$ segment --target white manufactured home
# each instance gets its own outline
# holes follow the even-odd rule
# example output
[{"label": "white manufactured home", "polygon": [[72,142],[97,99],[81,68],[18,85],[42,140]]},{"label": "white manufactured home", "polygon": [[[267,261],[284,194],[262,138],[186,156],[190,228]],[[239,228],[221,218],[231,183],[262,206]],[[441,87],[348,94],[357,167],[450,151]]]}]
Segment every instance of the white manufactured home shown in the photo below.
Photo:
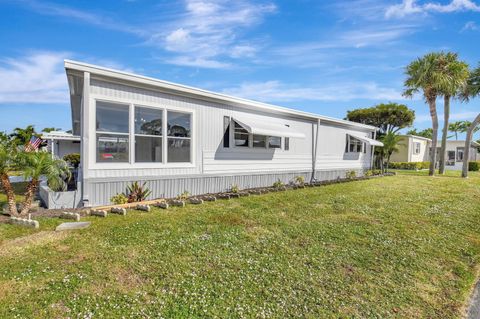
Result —
[{"label": "white manufactured home", "polygon": [[81,160],[75,206],[92,206],[108,204],[113,195],[124,192],[129,184],[135,181],[145,181],[152,192],[151,198],[173,197],[187,190],[192,195],[225,191],[233,185],[243,188],[270,186],[277,180],[287,183],[300,175],[307,180],[323,180],[344,178],[347,171],[355,171],[360,175],[371,167],[373,147],[383,145],[375,139],[375,127],[243,99],[83,63],[66,60],[65,67],[69,83],[74,136],[80,136]]}]

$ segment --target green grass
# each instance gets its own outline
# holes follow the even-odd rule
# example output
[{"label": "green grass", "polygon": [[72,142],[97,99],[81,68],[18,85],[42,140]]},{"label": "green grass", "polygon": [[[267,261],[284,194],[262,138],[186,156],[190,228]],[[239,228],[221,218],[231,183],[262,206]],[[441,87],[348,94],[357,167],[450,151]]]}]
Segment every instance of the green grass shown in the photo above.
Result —
[{"label": "green grass", "polygon": [[32,317],[55,318],[59,317],[130,318],[134,317],[195,318],[351,318],[459,318],[476,276],[480,259],[480,176],[477,172],[467,180],[451,175],[444,177],[431,177],[400,173],[396,176],[264,195],[146,213],[131,211],[126,217],[110,216],[105,219],[96,218],[88,229],[67,233],[41,232],[15,240],[17,247],[1,252],[8,244],[7,240],[0,248],[0,317]]}]

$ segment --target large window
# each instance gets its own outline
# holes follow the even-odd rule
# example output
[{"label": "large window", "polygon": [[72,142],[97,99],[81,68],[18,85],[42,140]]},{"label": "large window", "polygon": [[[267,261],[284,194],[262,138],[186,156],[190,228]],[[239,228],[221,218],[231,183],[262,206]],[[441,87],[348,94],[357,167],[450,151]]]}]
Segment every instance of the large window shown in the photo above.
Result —
[{"label": "large window", "polygon": [[240,147],[249,147],[249,142],[250,136],[249,132],[236,122],[234,122],[234,140],[235,146]]},{"label": "large window", "polygon": [[98,101],[96,107],[96,136],[97,162],[129,162],[129,106],[120,104],[108,103]]},{"label": "large window", "polygon": [[253,147],[256,148],[266,148],[267,143],[266,145],[267,136],[261,135],[255,135],[254,133],[253,138]]},{"label": "large window", "polygon": [[361,153],[363,148],[363,144],[365,144],[360,140],[358,139],[348,135],[347,138],[347,152],[357,153]]},{"label": "large window", "polygon": [[281,137],[269,136],[268,139],[268,148],[281,148]]},{"label": "large window", "polygon": [[135,107],[135,162],[163,162],[162,151],[162,144],[163,110],[143,107]]},{"label": "large window", "polygon": [[167,113],[167,133],[168,137],[167,162],[191,162],[191,114],[169,111]]}]

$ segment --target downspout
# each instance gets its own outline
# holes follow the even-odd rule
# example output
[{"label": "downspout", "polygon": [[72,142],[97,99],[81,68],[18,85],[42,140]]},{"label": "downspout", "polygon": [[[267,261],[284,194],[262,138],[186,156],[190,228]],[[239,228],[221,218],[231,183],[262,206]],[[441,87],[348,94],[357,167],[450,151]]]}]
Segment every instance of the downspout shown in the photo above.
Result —
[{"label": "downspout", "polygon": [[316,168],[317,155],[318,145],[319,133],[320,123],[320,119],[318,119],[317,122],[316,136],[314,136],[314,147],[312,157],[312,173],[311,177],[310,182],[312,182],[315,180]]},{"label": "downspout", "polygon": [[[370,169],[373,170],[374,166],[374,153],[375,147],[373,144],[371,147],[371,158]],[[376,140],[376,129],[373,133],[373,139]]]},{"label": "downspout", "polygon": [[88,170],[88,162],[89,158],[88,154],[89,142],[89,124],[90,122],[88,117],[90,116],[89,112],[90,96],[90,72],[84,72],[84,76],[83,91],[81,103],[80,127],[81,139],[81,150],[79,175],[79,179],[81,183],[81,203],[82,207],[86,207],[90,206],[89,201],[88,195],[86,194],[86,190],[84,178],[85,178],[85,171]]}]

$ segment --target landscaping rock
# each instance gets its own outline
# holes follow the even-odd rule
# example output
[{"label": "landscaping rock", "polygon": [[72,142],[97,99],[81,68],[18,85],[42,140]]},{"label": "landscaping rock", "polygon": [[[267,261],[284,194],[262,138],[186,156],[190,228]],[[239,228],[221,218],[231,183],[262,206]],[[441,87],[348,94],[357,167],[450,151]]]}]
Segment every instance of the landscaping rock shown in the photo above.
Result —
[{"label": "landscaping rock", "polygon": [[246,192],[240,192],[237,194],[241,197],[246,197],[250,196],[250,193]]},{"label": "landscaping rock", "polygon": [[218,194],[216,197],[219,199],[223,199],[228,200],[230,199],[230,195],[228,194]]},{"label": "landscaping rock", "polygon": [[23,226],[30,227],[38,229],[39,227],[39,222],[36,220],[13,217],[10,218],[10,223]]},{"label": "landscaping rock", "polygon": [[103,210],[91,210],[90,213],[90,215],[94,216],[103,217],[107,217],[107,211]]},{"label": "landscaping rock", "polygon": [[79,220],[80,222],[80,214],[76,213],[68,212],[62,212],[59,217],[63,219],[72,219],[78,222]]},{"label": "landscaping rock", "polygon": [[72,230],[81,229],[89,227],[91,223],[89,222],[66,222],[68,223],[63,223],[58,226],[57,226],[55,230],[58,231]]},{"label": "landscaping rock", "polygon": [[136,206],[136,210],[145,211],[145,212],[149,212],[151,211],[151,207],[148,205],[142,205],[140,204]]},{"label": "landscaping rock", "polygon": [[181,200],[173,200],[169,203],[173,206],[183,207],[185,206],[185,202]]},{"label": "landscaping rock", "polygon": [[205,201],[215,201],[218,199],[215,196],[211,195],[205,195],[207,196],[203,196],[202,199]]},{"label": "landscaping rock", "polygon": [[240,196],[240,194],[236,193],[231,193],[227,195],[231,197],[229,198],[239,198]]},{"label": "landscaping rock", "polygon": [[127,212],[128,211],[124,208],[120,207],[112,207],[110,212],[114,214],[118,214],[121,215],[126,216]]},{"label": "landscaping rock", "polygon": [[255,195],[260,195],[263,193],[259,190],[250,190],[249,193]]},{"label": "landscaping rock", "polygon": [[154,206],[160,208],[164,209],[168,209],[169,208],[169,204],[168,203],[163,201],[164,202],[158,202],[154,204]]},{"label": "landscaping rock", "polygon": [[189,201],[190,204],[194,204],[198,205],[199,204],[203,204],[204,201],[202,199],[198,198],[190,198]]}]

